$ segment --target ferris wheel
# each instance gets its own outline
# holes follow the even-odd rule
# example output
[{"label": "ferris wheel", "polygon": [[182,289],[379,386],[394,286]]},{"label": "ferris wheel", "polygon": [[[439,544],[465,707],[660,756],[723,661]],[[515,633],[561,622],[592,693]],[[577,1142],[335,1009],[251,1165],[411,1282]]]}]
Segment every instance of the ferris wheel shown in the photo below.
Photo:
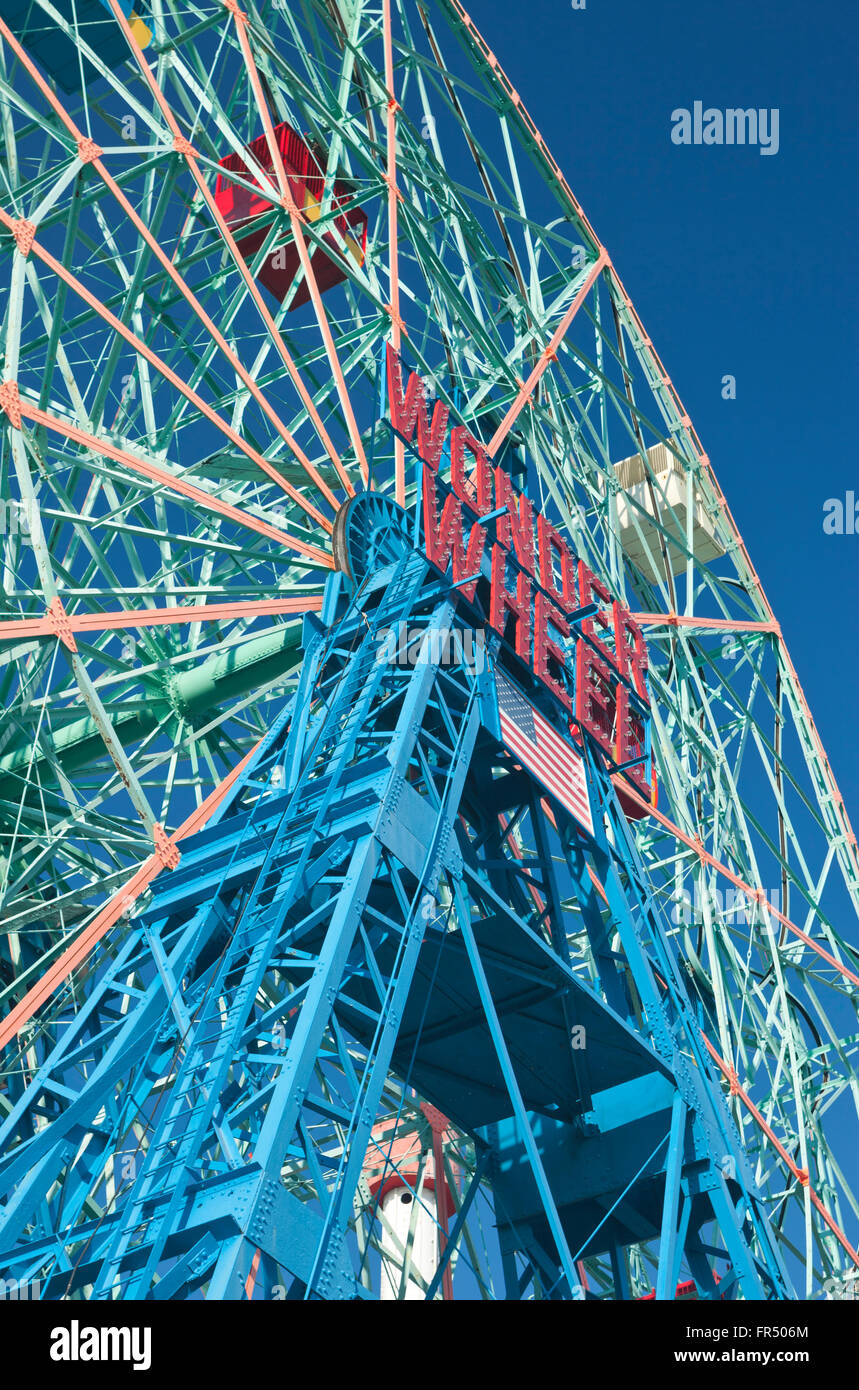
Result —
[{"label": "ferris wheel", "polygon": [[[770,1296],[825,1297],[846,1287],[857,1264],[858,845],[790,655],[702,444],[614,266],[530,116],[459,0],[150,1],[138,13],[117,0],[1,0],[2,612],[0,612],[0,1268],[54,1297],[280,1297],[293,1279],[313,1297],[751,1297],[739,1276],[735,1246],[689,1256],[682,1234],[705,1199],[665,1154],[683,1150],[683,1123],[677,1104],[651,1101],[670,1128],[632,1178],[651,1183],[639,1227],[621,1168],[588,1207],[554,1178],[546,1124],[568,1126],[556,1143],[586,1142],[601,1127],[599,1099],[665,1070],[653,1013],[673,1008],[671,1044],[703,1082],[732,1197],[747,1203],[736,1238]],[[334,806],[312,792],[325,767],[371,768],[416,663],[391,664],[402,691],[372,680],[357,654],[386,627],[428,607],[450,585],[449,623],[480,593],[477,573],[415,577],[412,544],[426,518],[427,468],[451,467],[443,433],[472,441],[497,479],[490,499],[474,497],[487,537],[503,546],[498,519],[539,516],[590,578],[571,624],[620,662],[599,605],[627,615],[646,646],[647,735],[640,755],[601,762],[607,797],[591,802],[602,827],[600,867],[562,833],[563,799],[530,791],[527,813],[503,808],[479,834],[468,801],[452,803],[474,695],[468,686],[434,705],[425,747],[411,751],[400,805],[449,778],[427,826],[440,868],[369,873],[361,925],[366,957],[266,934],[279,883],[300,863],[301,891],[318,914],[353,890]],[[546,999],[572,989],[605,1048],[638,1049],[631,1069],[525,1084],[528,1031],[551,1027],[542,1005],[509,994],[501,950],[469,933],[515,870],[530,953],[516,956],[521,984],[549,942],[564,957]],[[509,1113],[479,1101],[463,1082],[476,1059],[440,1049],[454,1023],[432,1011],[437,975],[417,956],[405,975],[416,907],[406,909],[402,952],[371,936],[399,896],[432,903],[418,951],[443,941],[473,983],[457,1003],[485,1017],[499,1082],[518,1099]],[[287,1202],[317,1255],[292,1270],[265,1243],[203,1222],[186,1173],[209,1183],[249,1182],[256,1156],[271,1146],[260,1211]],[[513,1190],[503,1161],[505,1124],[516,1126],[533,1174],[534,1205]],[[293,1134],[269,1120],[296,1057],[308,1060]],[[390,1043],[378,998],[413,1001],[408,1045]],[[342,992],[316,1037],[302,973]],[[456,881],[462,865],[433,838],[444,814],[468,864],[474,855],[469,903]],[[171,955],[217,898],[221,933]],[[498,655],[509,637],[503,605],[491,659],[515,678],[523,651]],[[266,847],[247,878],[229,877],[254,835]],[[185,1141],[183,1186],[155,1212]],[[661,1215],[672,1183],[681,1236]],[[372,612],[359,597],[384,572]]]}]

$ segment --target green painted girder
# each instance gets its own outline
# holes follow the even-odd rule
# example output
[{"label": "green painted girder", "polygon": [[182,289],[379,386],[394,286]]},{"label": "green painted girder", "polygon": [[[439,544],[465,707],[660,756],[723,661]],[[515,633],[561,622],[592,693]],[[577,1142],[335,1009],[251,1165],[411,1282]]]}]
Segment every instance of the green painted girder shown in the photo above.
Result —
[{"label": "green painted girder", "polygon": [[[294,671],[299,661],[300,623],[283,624],[267,633],[255,635],[223,652],[210,657],[197,668],[176,673],[168,669],[160,682],[147,677],[147,684],[153,693],[149,707],[114,716],[114,724],[128,749],[159,725],[170,726],[181,720],[202,723],[209,712],[228,702],[234,702]],[[90,766],[103,754],[103,740],[95,721],[88,715],[59,727],[53,734],[53,750],[64,771],[68,773]],[[30,764],[31,744],[20,740],[0,757],[0,788],[5,774],[16,772]],[[38,775],[44,766],[37,759],[34,769],[36,787],[42,779]]]}]

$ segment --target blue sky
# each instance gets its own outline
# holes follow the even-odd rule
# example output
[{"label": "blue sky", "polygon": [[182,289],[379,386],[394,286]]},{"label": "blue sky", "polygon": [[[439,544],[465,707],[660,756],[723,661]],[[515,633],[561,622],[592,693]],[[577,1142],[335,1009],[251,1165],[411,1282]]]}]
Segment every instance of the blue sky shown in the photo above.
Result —
[{"label": "blue sky", "polygon": [[[519,92],[611,256],[698,430],[782,627],[855,827],[859,804],[859,746],[851,728],[859,663],[856,615],[859,535],[824,535],[824,502],[859,488],[855,440],[857,371],[854,287],[857,143],[855,106],[857,25],[846,5],[828,0],[693,0],[586,0],[586,9],[574,11],[570,0],[468,0],[469,11]],[[772,156],[748,146],[677,146],[671,142],[671,112],[699,100],[711,107],[779,108],[779,150]],[[722,400],[722,377],[736,376],[736,400]]]}]

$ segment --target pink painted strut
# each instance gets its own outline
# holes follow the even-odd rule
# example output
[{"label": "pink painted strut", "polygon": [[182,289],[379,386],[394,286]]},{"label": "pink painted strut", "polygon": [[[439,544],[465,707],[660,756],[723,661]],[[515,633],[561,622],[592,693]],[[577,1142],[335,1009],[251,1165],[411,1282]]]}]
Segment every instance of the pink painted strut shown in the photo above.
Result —
[{"label": "pink painted strut", "polygon": [[[199,605],[179,605],[169,608],[131,609],[104,613],[64,614],[64,620],[70,631],[78,633],[161,626],[202,621],[224,621],[289,613],[301,613],[321,610],[323,596],[316,594],[304,597]],[[56,635],[56,625],[48,616],[40,618],[25,618],[0,621],[0,640],[22,640],[27,638]]]}]

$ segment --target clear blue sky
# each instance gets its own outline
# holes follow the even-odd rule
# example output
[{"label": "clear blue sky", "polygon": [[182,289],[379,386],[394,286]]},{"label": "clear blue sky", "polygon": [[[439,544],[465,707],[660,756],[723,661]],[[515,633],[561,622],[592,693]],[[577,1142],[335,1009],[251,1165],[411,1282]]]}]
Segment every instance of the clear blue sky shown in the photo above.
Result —
[{"label": "clear blue sky", "polygon": [[[611,256],[699,432],[783,629],[855,826],[859,814],[859,742],[856,735],[859,536],[823,534],[824,501],[859,489],[856,442],[857,392],[855,245],[857,166],[857,20],[844,0],[588,0],[584,10],[574,10],[569,0],[465,0],[467,8],[515,85]],[[671,111],[699,100],[711,107],[779,108],[779,151],[769,157],[750,147],[676,146],[670,141]],[[737,400],[722,400],[721,379],[728,372],[737,378]]]}]

